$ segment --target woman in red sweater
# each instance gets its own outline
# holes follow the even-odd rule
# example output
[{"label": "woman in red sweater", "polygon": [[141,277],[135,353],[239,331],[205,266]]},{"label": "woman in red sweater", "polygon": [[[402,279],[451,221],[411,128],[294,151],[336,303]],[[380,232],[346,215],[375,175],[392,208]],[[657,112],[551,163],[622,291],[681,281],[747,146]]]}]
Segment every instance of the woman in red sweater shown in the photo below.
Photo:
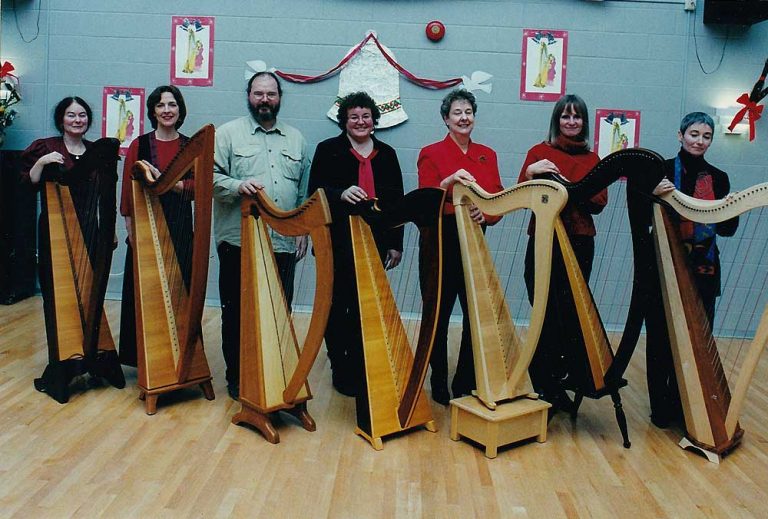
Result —
[{"label": "woman in red sweater", "polygon": [[[573,333],[578,324],[568,281],[559,247],[554,247],[549,297],[544,324],[538,346],[529,368],[534,389],[556,408],[568,411],[572,410],[572,402],[565,392],[565,387],[578,388],[580,378],[585,371],[583,348],[575,339],[581,334]],[[598,155],[589,149],[588,112],[585,102],[577,95],[565,95],[555,105],[551,116],[548,140],[534,146],[529,150],[519,176],[519,182],[530,180],[537,175],[552,173],[557,174],[572,182],[580,181],[599,161]],[[596,231],[592,215],[600,213],[607,203],[607,191],[603,190],[588,201],[578,203],[570,201],[560,214],[584,277],[588,281],[591,273],[594,254],[594,238]],[[525,279],[530,302],[533,298],[534,263],[533,252],[534,234],[531,224],[528,231],[530,237],[525,260]]]},{"label": "woman in red sweater", "polygon": [[[154,89],[147,98],[147,112],[153,131],[142,135],[131,142],[125,159],[120,201],[120,213],[124,216],[128,235],[126,257],[123,280],[120,334],[120,359],[122,364],[135,367],[137,363],[132,240],[131,168],[138,159],[148,163],[152,174],[158,178],[190,138],[178,132],[186,117],[187,111],[183,96],[177,87],[165,84]],[[181,258],[190,258],[187,248],[191,247],[192,223],[192,204],[194,180],[189,176],[179,181],[173,189],[159,198],[161,202],[177,256]],[[190,266],[182,262],[184,279],[188,282]]]},{"label": "woman in red sweater", "polygon": [[[459,181],[476,182],[489,193],[503,190],[499,174],[496,153],[490,148],[476,143],[470,139],[477,107],[474,95],[466,90],[454,90],[443,99],[440,110],[444,122],[448,129],[448,134],[443,140],[424,147],[420,152],[417,163],[419,187],[440,187],[449,191],[444,210],[442,229],[443,266],[442,277],[442,295],[435,341],[430,361],[432,396],[436,402],[447,406],[450,398],[447,387],[447,338],[449,321],[457,295],[463,312],[462,333],[456,372],[451,387],[454,398],[470,393],[476,387],[464,277],[453,203],[451,197],[453,184]],[[487,216],[474,207],[470,213],[473,220],[485,227],[496,223],[500,219]]]}]

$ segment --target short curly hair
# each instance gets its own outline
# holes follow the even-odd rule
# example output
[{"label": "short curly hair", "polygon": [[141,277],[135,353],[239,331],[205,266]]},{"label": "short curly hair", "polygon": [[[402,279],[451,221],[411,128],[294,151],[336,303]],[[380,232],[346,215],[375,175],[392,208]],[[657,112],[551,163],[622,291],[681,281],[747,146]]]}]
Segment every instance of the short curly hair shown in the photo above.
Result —
[{"label": "short curly hair", "polygon": [[88,120],[86,131],[90,128],[93,121],[93,115],[92,110],[88,103],[85,100],[78,96],[68,96],[59,101],[54,110],[54,123],[57,130],[62,134],[64,133],[63,124],[63,120],[67,109],[71,104],[76,103],[80,105],[85,109]]},{"label": "short curly hair", "polygon": [[457,89],[448,93],[442,100],[440,108],[440,113],[443,119],[446,119],[449,115],[453,103],[457,101],[467,101],[472,107],[473,113],[477,114],[477,105],[475,95],[465,89]]},{"label": "short curly hair", "polygon": [[162,94],[167,92],[173,96],[179,108],[179,116],[175,126],[176,129],[180,128],[184,122],[187,114],[186,105],[183,96],[178,88],[172,85],[163,85],[154,89],[149,95],[146,102],[147,114],[153,129],[157,129],[158,123],[154,110],[155,106],[160,102]]},{"label": "short curly hair", "polygon": [[364,91],[349,93],[339,100],[339,105],[337,117],[338,121],[338,125],[340,129],[345,130],[348,119],[348,110],[355,108],[366,108],[370,109],[375,126],[377,125],[381,115],[380,111],[374,100]]}]

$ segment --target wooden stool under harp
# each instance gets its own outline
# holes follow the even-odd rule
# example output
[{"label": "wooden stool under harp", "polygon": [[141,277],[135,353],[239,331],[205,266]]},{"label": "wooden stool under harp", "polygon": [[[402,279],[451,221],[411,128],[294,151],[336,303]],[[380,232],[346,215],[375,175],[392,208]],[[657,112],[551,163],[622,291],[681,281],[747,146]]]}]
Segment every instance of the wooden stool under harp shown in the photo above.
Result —
[{"label": "wooden stool under harp", "polygon": [[49,164],[43,174],[44,188],[42,199],[43,214],[47,215],[47,222],[41,222],[41,243],[49,242],[48,250],[41,253],[41,286],[43,290],[49,354],[49,362],[41,378],[35,379],[35,387],[61,403],[67,403],[69,396],[69,382],[76,376],[87,372],[94,377],[104,377],[113,387],[123,388],[125,382],[103,306],[115,241],[117,164],[119,142],[115,139],[101,139],[92,144],[71,170],[62,173]]},{"label": "wooden stool under harp", "polygon": [[[290,211],[283,211],[277,208],[262,190],[253,197],[245,197],[242,202],[241,251],[240,389],[239,399],[242,409],[231,419],[234,424],[245,422],[259,429],[270,443],[279,443],[279,434],[271,422],[269,413],[285,411],[297,417],[307,431],[315,431],[316,424],[308,412],[306,402],[312,398],[307,378],[320,349],[330,310],[333,281],[333,257],[330,232],[331,214],[324,191],[320,188],[299,207]],[[276,264],[269,233],[269,228],[285,236],[310,236],[315,255],[316,282],[312,315],[303,346],[299,348],[290,308],[287,304]]]},{"label": "wooden stool under harp", "polygon": [[[214,127],[208,124],[195,134],[182,149],[159,178],[154,179],[146,165],[140,160],[133,165],[132,198],[133,255],[139,398],[144,400],[147,414],[155,414],[158,395],[190,386],[200,386],[208,400],[214,399],[211,376],[204,351],[201,325],[208,271],[211,224]],[[182,189],[180,202],[168,204],[162,195],[170,194],[180,181],[193,174],[194,190]],[[192,220],[192,202],[195,206]]]}]

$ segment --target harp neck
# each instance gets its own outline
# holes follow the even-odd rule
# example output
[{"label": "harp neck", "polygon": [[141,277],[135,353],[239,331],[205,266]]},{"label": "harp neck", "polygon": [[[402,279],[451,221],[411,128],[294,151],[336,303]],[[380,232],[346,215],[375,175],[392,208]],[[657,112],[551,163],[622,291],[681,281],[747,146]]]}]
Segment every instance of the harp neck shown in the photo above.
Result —
[{"label": "harp neck", "polygon": [[676,190],[672,191],[661,196],[662,200],[675,210],[679,215],[689,220],[706,224],[723,222],[738,216],[752,209],[768,205],[768,183],[761,183],[741,191],[731,194],[720,200],[703,200],[694,198]]}]

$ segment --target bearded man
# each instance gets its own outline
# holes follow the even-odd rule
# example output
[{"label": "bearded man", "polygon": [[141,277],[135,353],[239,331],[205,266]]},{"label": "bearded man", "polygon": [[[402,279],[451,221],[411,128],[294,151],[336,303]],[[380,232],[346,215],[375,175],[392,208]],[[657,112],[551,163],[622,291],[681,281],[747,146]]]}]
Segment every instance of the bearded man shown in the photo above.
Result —
[{"label": "bearded man", "polygon": [[[213,185],[214,207],[214,231],[219,261],[219,289],[222,313],[221,317],[222,347],[226,368],[226,377],[229,395],[235,400],[239,399],[240,310],[241,196],[255,195],[261,189],[283,210],[294,209],[306,200],[310,163],[304,138],[298,130],[277,120],[282,96],[282,88],[276,75],[270,72],[260,72],[253,75],[248,82],[246,90],[250,115],[228,122],[217,129],[216,134]],[[295,266],[297,261],[304,257],[307,249],[306,237],[284,237],[272,231],[271,236],[280,278],[289,308],[292,302]]]}]

